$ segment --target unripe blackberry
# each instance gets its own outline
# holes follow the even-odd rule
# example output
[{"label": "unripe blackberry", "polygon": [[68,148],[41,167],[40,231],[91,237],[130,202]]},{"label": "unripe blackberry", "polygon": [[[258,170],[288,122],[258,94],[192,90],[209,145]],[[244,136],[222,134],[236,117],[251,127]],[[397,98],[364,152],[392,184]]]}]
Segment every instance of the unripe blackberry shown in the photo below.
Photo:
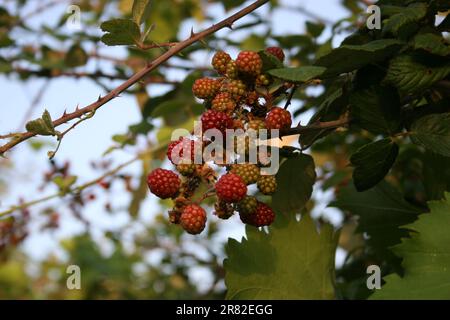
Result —
[{"label": "unripe blackberry", "polygon": [[192,89],[194,96],[201,99],[210,99],[214,97],[218,91],[220,87],[220,81],[214,79],[208,78],[204,77],[206,78],[202,78],[195,80]]},{"label": "unripe blackberry", "polygon": [[215,186],[216,193],[218,198],[223,201],[229,203],[235,203],[241,201],[245,196],[247,192],[247,187],[242,178],[237,175],[232,173],[228,173],[220,177]]},{"label": "unripe blackberry", "polygon": [[227,65],[230,60],[231,62],[231,58],[229,54],[223,51],[219,51],[214,54],[214,55],[212,59],[212,65],[215,70],[221,75],[225,75],[225,74],[227,70]]},{"label": "unripe blackberry", "polygon": [[220,130],[224,135],[226,129],[231,129],[233,126],[233,119],[226,114],[227,113],[217,111],[215,110],[208,110],[202,114],[201,119],[203,133],[207,130],[212,129],[214,128]]},{"label": "unripe blackberry", "polygon": [[159,168],[152,171],[147,177],[147,183],[149,188],[152,193],[159,197],[163,199],[174,197],[179,191],[181,182],[177,174],[169,170]]},{"label": "unripe blackberry", "polygon": [[206,213],[204,209],[198,205],[194,204],[190,204],[185,207],[182,212],[180,219],[180,223],[184,230],[191,234],[197,234],[201,233],[204,229],[206,224]]},{"label": "unripe blackberry", "polygon": [[235,61],[231,60],[227,63],[226,68],[225,76],[230,79],[237,79],[238,75],[238,70]]},{"label": "unripe blackberry", "polygon": [[282,108],[278,107],[273,107],[266,116],[265,122],[267,130],[268,129],[282,129],[291,127],[292,121],[290,112]]},{"label": "unripe blackberry", "polygon": [[272,194],[276,191],[277,185],[277,184],[275,176],[271,175],[261,175],[257,181],[257,186],[260,192],[266,195],[268,195]]},{"label": "unripe blackberry", "polygon": [[212,109],[218,111],[223,112],[228,114],[232,114],[236,106],[236,102],[233,99],[230,93],[226,92],[221,92],[216,95],[212,101],[211,105]]},{"label": "unripe blackberry", "polygon": [[261,73],[262,67],[262,60],[258,53],[253,51],[241,51],[238,56],[235,62],[237,67],[238,71],[243,74],[255,77]]},{"label": "unripe blackberry", "polygon": [[182,175],[185,176],[189,176],[193,175],[196,171],[196,165],[192,163],[181,163],[176,166],[176,170]]},{"label": "unripe blackberry", "polygon": [[266,129],[265,122],[263,119],[253,119],[248,122],[248,129],[252,129],[258,132],[258,131],[262,129]]},{"label": "unripe blackberry", "polygon": [[225,220],[230,218],[234,213],[234,209],[232,204],[224,202],[225,201],[218,200],[214,205],[215,210],[214,213],[218,218],[223,219]]},{"label": "unripe blackberry", "polygon": [[257,206],[258,202],[256,198],[251,196],[247,196],[237,204],[237,211],[238,211],[240,215],[250,215],[255,213]]},{"label": "unripe blackberry", "polygon": [[225,82],[223,82],[221,89],[222,92],[227,92],[231,95],[234,100],[239,101],[242,97],[246,96],[247,88],[244,82],[240,80],[229,80]]},{"label": "unripe blackberry", "polygon": [[248,163],[244,163],[246,164],[238,164],[232,165],[231,169],[230,173],[231,172],[240,176],[247,185],[253,184],[257,182],[259,177],[260,177],[260,170],[256,165]]},{"label": "unripe blackberry", "polygon": [[277,58],[282,62],[284,61],[285,57],[285,55],[283,51],[280,47],[269,47],[264,50],[268,53],[271,54]]},{"label": "unripe blackberry", "polygon": [[257,86],[268,86],[272,83],[273,79],[269,75],[265,74],[261,74],[256,78],[256,82],[255,82]]}]

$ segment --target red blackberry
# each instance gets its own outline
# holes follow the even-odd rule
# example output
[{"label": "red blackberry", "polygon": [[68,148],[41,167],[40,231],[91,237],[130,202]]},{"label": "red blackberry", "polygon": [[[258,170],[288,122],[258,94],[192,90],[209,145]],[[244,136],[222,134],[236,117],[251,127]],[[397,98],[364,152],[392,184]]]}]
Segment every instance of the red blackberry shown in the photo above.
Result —
[{"label": "red blackberry", "polygon": [[266,116],[265,120],[266,128],[269,129],[279,129],[288,128],[291,126],[292,122],[291,116],[290,112],[282,108],[278,107],[273,107]]},{"label": "red blackberry", "polygon": [[152,193],[159,197],[163,199],[170,198],[176,195],[180,187],[180,180],[177,174],[172,171],[164,169],[159,168],[152,171],[147,177],[147,183],[149,188]]},{"label": "red blackberry", "polygon": [[244,198],[247,192],[247,187],[242,178],[237,175],[232,173],[229,173],[224,175],[219,179],[215,185],[216,193],[219,199],[225,202],[234,203],[238,202]]},{"label": "red blackberry", "polygon": [[192,88],[193,93],[197,98],[204,99],[210,99],[214,97],[218,91],[220,87],[220,81],[214,79],[208,78],[202,78],[195,80],[195,81]]},{"label": "red blackberry", "polygon": [[240,52],[235,62],[238,70],[240,72],[243,74],[253,76],[257,76],[261,73],[262,67],[262,60],[258,53],[253,51],[243,51],[241,52]]},{"label": "red blackberry", "polygon": [[[194,163],[194,157],[195,159],[194,151],[195,141],[185,137],[180,137],[179,139],[174,141],[170,142],[168,146],[167,155],[168,159],[172,162],[172,164],[176,165],[182,162],[186,164],[187,163]],[[190,147],[190,155],[188,154],[184,155],[184,150],[189,150]]]},{"label": "red blackberry", "polygon": [[277,58],[282,62],[284,61],[285,57],[285,55],[283,51],[280,47],[269,47],[264,50],[268,53],[271,54]]},{"label": "red blackberry", "polygon": [[233,128],[233,119],[226,114],[227,113],[217,111],[215,110],[208,110],[202,114],[201,118],[202,128],[203,132],[204,132],[209,129],[213,129],[214,128],[219,130],[223,133],[225,133],[225,130]]},{"label": "red blackberry", "polygon": [[230,93],[226,92],[221,92],[216,95],[212,101],[212,109],[218,111],[223,112],[228,114],[232,114],[236,106],[236,103],[233,99]]},{"label": "red blackberry", "polygon": [[275,214],[271,207],[262,202],[258,202],[255,212],[252,214],[247,215],[243,214],[240,215],[242,221],[247,224],[257,227],[268,226],[272,224],[275,219]]},{"label": "red blackberry", "polygon": [[217,52],[216,52],[212,59],[212,65],[215,70],[221,75],[225,75],[225,74],[227,70],[227,65],[231,58],[229,54],[223,51],[219,51]]},{"label": "red blackberry", "polygon": [[182,212],[180,219],[180,224],[184,230],[191,234],[197,234],[201,233],[204,229],[206,224],[206,213],[204,209],[198,205],[194,204],[190,204],[185,207]]}]

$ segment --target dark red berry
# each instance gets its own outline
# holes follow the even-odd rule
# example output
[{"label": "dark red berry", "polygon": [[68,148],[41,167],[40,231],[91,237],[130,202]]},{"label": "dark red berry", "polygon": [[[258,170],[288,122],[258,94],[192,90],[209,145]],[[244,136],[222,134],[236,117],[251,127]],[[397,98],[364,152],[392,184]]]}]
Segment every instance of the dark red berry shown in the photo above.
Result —
[{"label": "dark red berry", "polygon": [[[172,164],[176,165],[182,162],[185,163],[194,163],[194,151],[195,141],[185,137],[181,137],[177,140],[173,141],[169,143],[167,151],[167,155],[168,159],[172,162]],[[184,156],[184,150],[189,150],[190,147],[190,156],[188,153]]]},{"label": "dark red berry", "polygon": [[170,198],[176,195],[180,187],[181,182],[177,174],[172,171],[164,169],[159,168],[152,171],[147,177],[147,183],[149,188],[152,193],[159,197],[163,199]]},{"label": "dark red berry", "polygon": [[229,116],[226,113],[214,110],[208,110],[202,114],[201,118],[202,126],[202,130],[205,131],[209,129],[213,129],[213,128],[217,129],[223,133],[225,133],[225,130],[233,128],[233,119]]},{"label": "dark red berry", "polygon": [[246,195],[247,191],[247,187],[245,183],[241,177],[233,173],[229,173],[224,175],[219,179],[215,185],[216,193],[219,199],[225,202],[231,203],[235,203],[241,201]]},{"label": "dark red berry", "polygon": [[181,215],[180,220],[181,225],[184,230],[191,234],[197,234],[201,233],[204,229],[206,224],[206,213],[204,209],[198,205],[194,204],[191,204],[186,206],[183,210]]},{"label": "dark red berry", "polygon": [[269,129],[279,129],[288,128],[291,126],[292,122],[291,116],[290,112],[282,108],[278,107],[273,107],[266,116],[265,120],[266,128]]},{"label": "dark red berry", "polygon": [[262,202],[258,202],[255,212],[252,214],[240,214],[240,217],[242,221],[243,222],[250,225],[257,227],[268,226],[272,224],[275,219],[275,214],[271,207]]},{"label": "dark red berry", "polygon": [[265,49],[266,52],[270,54],[271,54],[277,58],[282,62],[284,61],[285,57],[285,55],[283,51],[280,47],[276,47],[277,46],[273,47],[269,47]]}]

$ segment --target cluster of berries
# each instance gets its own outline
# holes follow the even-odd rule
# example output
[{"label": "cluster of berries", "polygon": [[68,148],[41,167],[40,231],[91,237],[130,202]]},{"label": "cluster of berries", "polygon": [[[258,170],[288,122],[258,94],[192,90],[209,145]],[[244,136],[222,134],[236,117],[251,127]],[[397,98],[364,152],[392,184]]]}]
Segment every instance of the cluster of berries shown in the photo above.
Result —
[{"label": "cluster of berries", "polygon": [[[169,213],[170,222],[181,225],[188,233],[199,234],[205,227],[207,216],[205,210],[198,204],[210,196],[216,196],[217,200],[214,205],[216,217],[227,219],[237,211],[243,223],[258,227],[271,225],[275,218],[275,213],[270,207],[253,196],[247,194],[249,185],[255,184],[261,194],[270,195],[276,191],[277,186],[275,176],[261,174],[261,168],[268,164],[258,158],[258,163],[243,162],[231,164],[225,160],[223,164],[214,164],[226,167],[226,173],[219,177],[214,169],[203,160],[202,164],[194,164],[194,155],[199,152],[195,149],[196,141],[187,137],[183,137],[169,144],[167,154],[168,158],[175,166],[182,178],[174,171],[159,168],[149,173],[147,182],[151,192],[163,199],[170,198],[174,199],[174,207]],[[194,82],[192,90],[195,97],[203,100],[206,110],[201,116],[201,123],[203,132],[209,129],[216,129],[223,133],[228,129],[252,130],[289,128],[292,124],[291,113],[283,108],[272,105],[273,97],[269,94],[273,79],[263,72],[263,60],[260,54],[271,55],[283,62],[284,54],[280,47],[269,47],[262,53],[251,51],[241,51],[234,61],[226,52],[220,51],[215,54],[212,60],[212,65],[219,75],[218,78],[200,78]],[[198,200],[194,202],[195,192],[203,181],[211,188]],[[244,143],[244,154],[248,154],[249,138]],[[186,150],[190,150],[190,158],[183,155]],[[174,161],[174,154],[183,161]],[[204,148],[208,141],[202,142],[200,147]]]}]

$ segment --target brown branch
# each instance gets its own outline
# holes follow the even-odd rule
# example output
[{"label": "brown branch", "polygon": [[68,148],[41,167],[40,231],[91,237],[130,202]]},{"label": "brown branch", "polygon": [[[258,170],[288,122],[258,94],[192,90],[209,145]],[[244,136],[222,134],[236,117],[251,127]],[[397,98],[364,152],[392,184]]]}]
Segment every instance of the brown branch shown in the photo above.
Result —
[{"label": "brown branch", "polygon": [[138,44],[139,48],[143,50],[147,50],[156,48],[173,47],[179,44],[179,42],[166,42],[168,43],[163,43],[157,44],[159,43],[145,44]]},{"label": "brown branch", "polygon": [[332,121],[315,123],[310,125],[304,126],[299,126],[287,129],[281,130],[280,131],[280,137],[307,133],[313,131],[323,129],[331,129],[345,126],[349,124],[350,120],[347,116],[337,120]]},{"label": "brown branch", "polygon": [[[270,0],[258,0],[229,17],[199,33],[192,33],[190,37],[174,46],[150,63],[147,67],[133,75],[132,77],[111,91],[103,97],[101,97],[95,102],[85,107],[78,109],[71,113],[67,113],[52,122],[55,128],[74,119],[79,118],[85,114],[94,112],[108,102],[119,96],[120,92],[121,93],[142,79],[152,71],[165,62],[170,58],[194,43],[226,27],[231,28],[234,22],[255,10],[269,1]],[[2,155],[10,149],[36,135],[36,133],[30,132],[23,132],[20,137],[11,141],[0,147],[0,155]]]}]

